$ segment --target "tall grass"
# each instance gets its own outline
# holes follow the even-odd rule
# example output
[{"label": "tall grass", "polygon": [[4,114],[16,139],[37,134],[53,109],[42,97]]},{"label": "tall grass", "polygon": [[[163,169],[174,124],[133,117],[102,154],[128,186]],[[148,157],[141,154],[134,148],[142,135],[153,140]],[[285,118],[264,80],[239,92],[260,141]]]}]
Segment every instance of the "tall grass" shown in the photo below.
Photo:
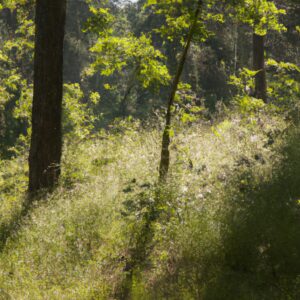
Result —
[{"label": "tall grass", "polygon": [[[18,226],[13,227],[0,255],[0,295],[14,299],[113,299],[118,297],[120,289],[126,285],[129,299],[296,299],[299,286],[299,205],[297,201],[300,197],[299,182],[298,130],[288,137],[284,137],[285,123],[274,117],[262,116],[258,119],[242,120],[233,114],[230,119],[217,123],[214,128],[202,122],[177,130],[172,146],[172,167],[168,183],[163,189],[156,186],[160,148],[160,132],[155,129],[147,130],[133,124],[119,128],[111,133],[102,132],[97,138],[78,143],[69,143],[65,145],[62,176],[60,185],[54,194],[45,196],[33,205],[29,213],[18,220]],[[25,198],[26,178],[26,158],[20,157],[2,163],[0,184],[1,196],[1,222],[3,228],[17,217]],[[135,258],[134,268],[128,282],[128,262]],[[145,225],[148,221],[151,235],[146,237]],[[144,253],[138,258],[132,255],[137,252]]]}]

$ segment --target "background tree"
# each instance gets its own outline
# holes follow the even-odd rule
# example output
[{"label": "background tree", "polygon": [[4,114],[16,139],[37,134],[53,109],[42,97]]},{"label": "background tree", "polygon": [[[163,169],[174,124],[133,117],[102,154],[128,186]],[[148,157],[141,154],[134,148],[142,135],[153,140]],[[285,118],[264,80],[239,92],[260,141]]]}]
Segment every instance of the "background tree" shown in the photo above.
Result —
[{"label": "background tree", "polygon": [[283,24],[280,23],[279,18],[280,14],[285,14],[285,10],[277,8],[276,4],[272,1],[264,0],[244,0],[234,4],[234,8],[237,13],[237,18],[242,22],[250,25],[253,31],[252,38],[252,44],[253,70],[256,71],[255,80],[255,87],[254,96],[267,102],[267,82],[266,77],[265,54],[265,37],[269,30],[275,30],[280,32],[286,30]]}]

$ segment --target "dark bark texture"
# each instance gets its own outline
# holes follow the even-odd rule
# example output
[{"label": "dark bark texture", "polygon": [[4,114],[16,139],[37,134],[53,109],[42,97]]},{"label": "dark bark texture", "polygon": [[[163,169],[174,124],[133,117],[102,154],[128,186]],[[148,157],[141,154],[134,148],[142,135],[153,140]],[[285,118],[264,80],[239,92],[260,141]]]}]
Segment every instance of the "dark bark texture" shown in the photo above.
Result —
[{"label": "dark bark texture", "polygon": [[253,33],[253,67],[254,71],[260,71],[256,74],[255,79],[255,92],[254,96],[257,98],[264,100],[266,103],[267,99],[267,93],[266,72],[265,67],[264,46],[264,36],[256,35],[258,34]]},{"label": "dark bark texture", "polygon": [[66,10],[66,0],[36,0],[36,15],[35,19],[36,31],[34,69],[34,89],[32,113],[32,131],[30,152],[29,159],[29,192],[35,192],[41,189],[50,189],[54,187],[60,175],[60,168],[62,148],[62,130],[61,126],[62,108],[63,76],[63,49],[64,33]]}]

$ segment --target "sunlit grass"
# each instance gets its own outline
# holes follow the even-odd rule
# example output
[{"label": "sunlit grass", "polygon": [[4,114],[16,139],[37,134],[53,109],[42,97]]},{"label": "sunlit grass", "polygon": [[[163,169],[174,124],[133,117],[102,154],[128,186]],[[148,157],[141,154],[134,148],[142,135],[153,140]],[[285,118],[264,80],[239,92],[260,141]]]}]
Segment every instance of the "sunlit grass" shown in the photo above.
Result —
[{"label": "sunlit grass", "polygon": [[[161,135],[157,130],[146,130],[132,125],[124,131],[111,134],[102,133],[98,138],[65,145],[61,183],[54,193],[35,203],[27,217],[23,218],[8,240],[0,256],[0,289],[15,299],[112,299],[115,291],[124,277],[123,269],[133,233],[138,229],[139,211],[126,218],[122,213],[125,200],[137,201],[144,191],[152,194],[157,180]],[[201,123],[178,129],[172,145],[172,164],[168,186],[170,192],[166,193],[162,202],[164,215],[153,223],[154,235],[147,267],[139,271],[133,283],[132,299],[157,299],[174,298],[173,288],[181,299],[194,299],[195,295],[202,297],[208,284],[216,280],[225,258],[221,255],[224,246],[223,239],[224,213],[229,205],[227,194],[240,193],[242,189],[272,177],[272,171],[282,158],[279,151],[282,142],[272,131],[283,132],[286,125],[275,118],[266,121],[262,118],[255,123],[232,116],[230,120],[221,122],[212,129],[208,124]],[[25,195],[26,183],[26,158],[18,158],[9,162],[3,162],[1,168],[1,223],[9,222],[20,208]],[[251,182],[246,178],[239,178],[246,170],[251,170]],[[270,137],[275,140],[270,144]]]}]

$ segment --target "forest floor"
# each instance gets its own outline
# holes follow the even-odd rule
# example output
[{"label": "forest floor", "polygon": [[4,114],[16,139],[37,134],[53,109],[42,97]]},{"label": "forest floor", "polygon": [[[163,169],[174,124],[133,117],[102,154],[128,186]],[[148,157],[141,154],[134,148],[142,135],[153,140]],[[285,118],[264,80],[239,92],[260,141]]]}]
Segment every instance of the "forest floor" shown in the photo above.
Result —
[{"label": "forest floor", "polygon": [[79,142],[65,142],[62,175],[60,185],[54,193],[45,195],[32,206],[26,214],[22,214],[22,206],[26,198],[27,174],[27,159],[25,154],[0,163],[0,214],[1,218],[0,271],[0,299],[125,299],[125,293],[128,299],[255,299],[300,299],[300,224],[299,220],[300,176],[300,135],[297,129],[286,131],[287,124],[277,117],[264,116],[244,119],[233,115],[229,119],[218,121],[212,126],[200,123],[176,128],[171,150],[172,156],[169,180],[163,187],[157,185],[161,132],[156,129],[143,129],[137,122],[124,123],[111,132],[103,132],[95,138]]}]

